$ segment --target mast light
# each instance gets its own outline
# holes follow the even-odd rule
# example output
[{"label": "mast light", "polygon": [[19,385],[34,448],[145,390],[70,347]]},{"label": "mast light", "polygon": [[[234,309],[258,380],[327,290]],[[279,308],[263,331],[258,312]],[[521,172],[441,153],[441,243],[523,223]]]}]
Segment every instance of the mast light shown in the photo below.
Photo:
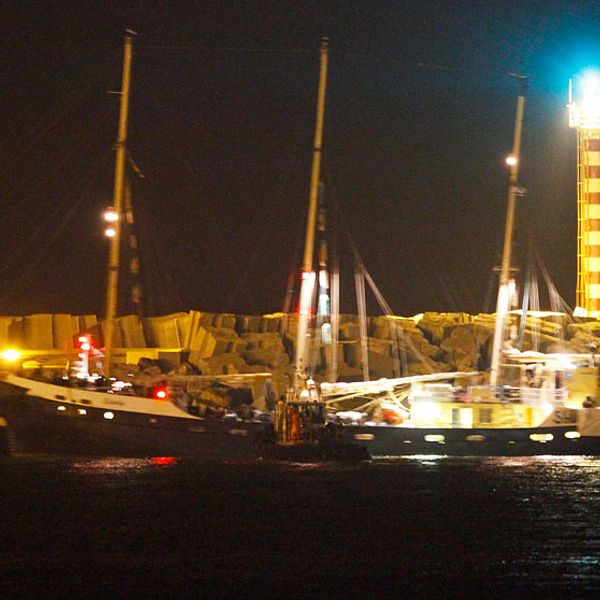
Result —
[{"label": "mast light", "polygon": [[115,208],[113,207],[110,207],[106,208],[103,216],[105,221],[111,223],[115,222],[119,220],[119,216]]},{"label": "mast light", "polygon": [[518,161],[517,157],[511,154],[512,155],[507,156],[505,160],[506,164],[511,167],[516,165]]}]

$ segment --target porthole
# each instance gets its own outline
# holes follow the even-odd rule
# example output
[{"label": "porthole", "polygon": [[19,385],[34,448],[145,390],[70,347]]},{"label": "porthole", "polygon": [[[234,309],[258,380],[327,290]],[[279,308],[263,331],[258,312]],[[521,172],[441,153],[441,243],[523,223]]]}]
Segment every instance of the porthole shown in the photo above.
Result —
[{"label": "porthole", "polygon": [[67,410],[65,406],[64,405],[61,405],[57,406],[57,411],[62,412],[63,412]]},{"label": "porthole", "polygon": [[106,411],[103,416],[104,416],[105,419],[110,420],[114,419],[114,413],[110,411]]},{"label": "porthole", "polygon": [[366,441],[374,440],[375,439],[375,435],[370,433],[362,433],[360,434],[355,434],[354,437],[355,440]]},{"label": "porthole", "polygon": [[428,434],[424,436],[424,440],[427,442],[440,443],[444,443],[445,441],[445,437],[444,435],[436,434]]},{"label": "porthole", "polygon": [[577,431],[568,431],[564,433],[565,437],[565,438],[573,440],[579,439],[581,436],[581,434]]},{"label": "porthole", "polygon": [[482,442],[485,440],[485,436],[481,435],[473,434],[475,435],[467,435],[465,439],[469,442]]},{"label": "porthole", "polygon": [[244,429],[230,429],[229,432],[229,434],[237,436],[248,436],[248,430]]},{"label": "porthole", "polygon": [[532,434],[528,437],[533,441],[541,443],[545,443],[549,441],[552,441],[554,438],[553,434],[549,433],[540,433],[538,434]]}]

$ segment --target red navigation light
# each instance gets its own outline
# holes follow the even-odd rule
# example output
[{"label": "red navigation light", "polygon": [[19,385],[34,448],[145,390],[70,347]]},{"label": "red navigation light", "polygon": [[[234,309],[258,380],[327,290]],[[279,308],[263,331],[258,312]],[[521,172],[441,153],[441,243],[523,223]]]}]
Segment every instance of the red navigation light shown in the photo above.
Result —
[{"label": "red navigation light", "polygon": [[151,457],[152,464],[153,463],[159,465],[167,465],[174,464],[177,462],[175,457],[169,456],[163,456],[159,457]]},{"label": "red navigation light", "polygon": [[166,400],[168,397],[168,391],[167,387],[163,386],[160,386],[153,389],[153,393],[152,394],[154,399],[161,400]]},{"label": "red navigation light", "polygon": [[86,332],[80,332],[73,336],[73,340],[74,348],[80,351],[85,352],[89,352],[95,349],[100,347],[101,343],[97,335],[92,333]]},{"label": "red navigation light", "polygon": [[83,351],[90,351],[93,347],[90,337],[81,335],[83,336],[78,336],[77,344],[77,348]]}]

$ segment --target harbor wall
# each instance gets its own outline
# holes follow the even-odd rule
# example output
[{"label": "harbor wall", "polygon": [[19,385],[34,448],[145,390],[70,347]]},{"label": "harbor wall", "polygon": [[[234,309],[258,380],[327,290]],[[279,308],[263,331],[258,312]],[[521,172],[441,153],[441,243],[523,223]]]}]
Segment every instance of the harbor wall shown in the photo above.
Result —
[{"label": "harbor wall", "polygon": [[[193,310],[161,316],[141,318],[135,315],[118,317],[116,331],[117,359],[124,363],[137,364],[142,357],[171,361],[171,367],[182,357],[207,375],[261,372],[273,372],[275,387],[284,389],[291,375],[297,316],[278,313],[260,316],[213,313]],[[402,374],[417,374],[435,371],[487,369],[495,316],[490,314],[442,313],[427,312],[413,317],[382,316],[368,317],[367,328],[368,335],[367,348],[371,379],[396,376],[400,366]],[[15,348],[41,354],[48,352],[74,354],[74,338],[81,332],[102,333],[102,322],[94,315],[35,314],[26,316],[0,316],[0,350]],[[539,316],[528,316],[523,326],[523,350],[536,349],[542,352],[588,352],[596,350],[600,344],[600,321],[588,319],[573,322],[566,314],[546,313]],[[338,378],[346,380],[362,380],[364,351],[359,341],[359,324],[356,316],[341,315],[337,356]],[[324,376],[332,361],[328,348],[322,347],[317,362],[317,376]],[[514,314],[511,324],[515,336],[519,329],[521,316]]]}]

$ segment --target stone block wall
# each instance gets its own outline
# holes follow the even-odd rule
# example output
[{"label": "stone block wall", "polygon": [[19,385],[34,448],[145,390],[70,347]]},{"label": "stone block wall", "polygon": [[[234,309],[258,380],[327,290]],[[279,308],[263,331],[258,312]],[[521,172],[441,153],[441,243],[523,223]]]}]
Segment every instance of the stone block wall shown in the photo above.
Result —
[{"label": "stone block wall", "polygon": [[[260,316],[250,315],[217,314],[199,311],[188,311],[162,316],[141,318],[132,315],[119,317],[116,329],[118,353],[124,356],[124,349],[161,349],[173,352],[185,350],[190,362],[206,374],[272,372],[277,394],[289,384],[292,375],[297,319],[295,315],[285,316],[280,313]],[[495,315],[427,312],[413,317],[369,317],[367,346],[372,379],[396,376],[394,356],[397,351],[401,364],[408,365],[408,374],[455,370],[487,369]],[[73,351],[73,337],[81,331],[101,331],[102,325],[95,315],[36,314],[25,316],[0,316],[0,350],[12,347],[34,350]],[[574,322],[565,315],[529,316],[524,324],[523,349],[537,349],[543,352],[589,352],[600,349],[600,321],[585,319]],[[337,361],[339,378],[349,380],[362,379],[362,353],[360,345],[358,319],[351,315],[341,315]],[[330,365],[331,357],[327,348],[322,348],[316,360],[319,378],[324,378]],[[512,315],[513,331],[518,329],[520,316]],[[402,350],[396,351],[395,340],[399,341]]]}]

